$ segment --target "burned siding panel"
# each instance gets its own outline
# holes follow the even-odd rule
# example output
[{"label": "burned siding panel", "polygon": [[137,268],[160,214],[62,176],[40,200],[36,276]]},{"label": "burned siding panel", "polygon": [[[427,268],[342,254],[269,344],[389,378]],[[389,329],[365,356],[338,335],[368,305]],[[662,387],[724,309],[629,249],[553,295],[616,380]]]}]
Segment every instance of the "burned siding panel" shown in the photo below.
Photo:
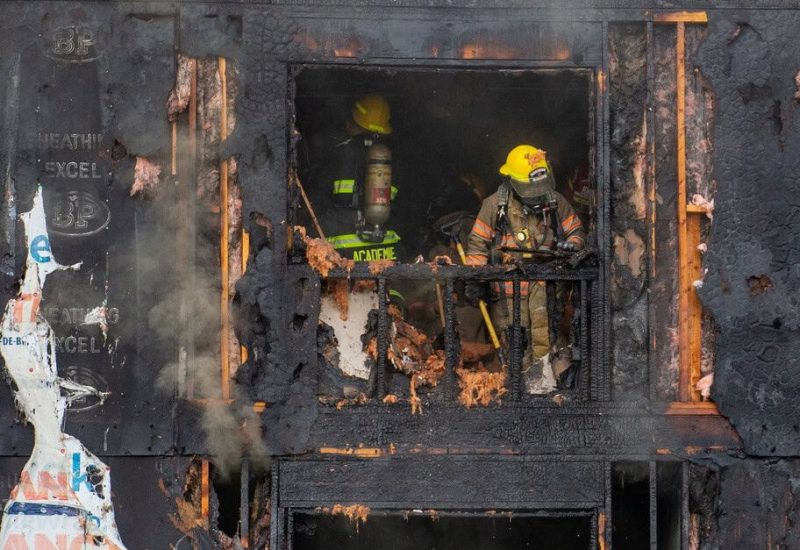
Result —
[{"label": "burned siding panel", "polygon": [[646,78],[647,44],[645,24],[612,25],[609,30],[609,88],[611,139],[611,164],[612,236],[613,256],[611,285],[613,337],[613,385],[616,399],[623,400],[643,398],[647,395],[648,370],[647,365],[647,306],[648,266],[647,186],[648,182],[646,157],[647,133],[645,114],[647,83]]},{"label": "burned siding panel", "polygon": [[647,416],[644,408],[630,407],[547,409],[510,407],[505,410],[472,410],[429,407],[423,415],[409,416],[405,404],[353,408],[346,414],[332,410],[321,411],[311,434],[311,443],[315,449],[357,448],[361,445],[386,452],[409,453],[428,451],[432,453],[463,453],[467,449],[480,449],[484,452],[524,455],[574,453],[578,454],[673,453],[698,452],[711,446],[721,449],[737,449],[741,446],[737,435],[723,418],[718,416]]},{"label": "burned siding panel", "polygon": [[706,535],[706,544],[700,548],[779,548],[798,549],[800,512],[797,507],[797,480],[800,475],[800,463],[796,460],[769,461],[748,459],[731,461],[719,469],[719,492],[714,508],[719,523],[714,532],[716,536],[711,542]]},{"label": "burned siding panel", "polygon": [[656,394],[664,400],[677,400],[679,366],[677,325],[678,283],[676,198],[677,180],[676,101],[675,28],[670,25],[654,25],[654,75],[655,143],[655,205],[655,249],[652,255],[654,276],[650,289],[651,308],[654,313],[651,330],[651,368],[656,369]]},{"label": "burned siding panel", "polygon": [[414,18],[380,18],[370,21],[352,18],[351,12],[343,11],[330,18],[303,18],[293,39],[304,57],[352,59],[382,58],[387,59],[432,58],[443,60],[454,59],[489,59],[512,60],[530,59],[542,62],[571,62],[587,65],[599,63],[597,45],[601,34],[600,25],[588,23],[580,24],[565,22],[544,22],[534,19],[524,22],[503,21],[493,17],[476,18],[471,26],[465,28],[457,17],[431,17],[429,12],[417,12]]},{"label": "burned siding panel", "polygon": [[[27,16],[38,33],[20,33],[11,50],[19,54],[19,108],[12,174],[18,212],[27,208],[36,182],[43,183],[52,246],[57,259],[63,263],[84,262],[80,272],[61,273],[52,278],[44,294],[43,313],[55,330],[60,374],[113,393],[111,399],[101,408],[85,400],[74,405],[68,416],[67,430],[82,438],[91,448],[111,452],[164,452],[172,446],[172,420],[160,411],[170,408],[170,396],[155,394],[152,388],[159,366],[175,353],[160,347],[155,333],[147,324],[147,311],[156,304],[137,292],[138,284],[157,289],[169,276],[169,264],[162,265],[158,279],[148,280],[141,253],[136,245],[153,233],[162,235],[164,215],[149,221],[128,196],[134,168],[129,154],[154,153],[168,144],[163,98],[171,85],[174,20],[169,15],[140,18],[136,9],[121,12],[106,6],[91,10],[32,4],[19,8],[17,24]],[[93,308],[105,308],[97,326],[84,324]],[[171,242],[154,238],[167,259]],[[14,437],[5,437],[2,444],[13,444]]]},{"label": "burned siding panel", "polygon": [[[715,381],[712,396],[739,431],[750,454],[794,455],[800,453],[800,438],[796,437],[800,419],[800,370],[799,306],[800,274],[797,270],[800,254],[796,239],[799,232],[797,197],[800,192],[800,160],[796,153],[800,145],[800,119],[796,114],[794,98],[798,48],[795,38],[800,30],[800,16],[796,13],[749,12],[734,14],[721,13],[709,23],[708,36],[698,55],[699,65],[717,96],[714,163],[717,186],[715,218],[711,230],[705,267],[708,271],[701,297],[716,319],[718,334]],[[765,276],[771,282],[760,292],[752,292],[748,278]]]},{"label": "burned siding panel", "polygon": [[[242,183],[244,219],[250,221],[250,230],[263,236],[253,241],[250,267],[237,285],[238,301],[242,310],[257,318],[266,331],[267,347],[254,350],[249,361],[241,367],[238,380],[248,386],[252,398],[270,403],[263,421],[272,428],[267,430],[267,443],[272,453],[304,452],[309,430],[316,416],[316,314],[313,310],[319,285],[302,273],[292,274],[286,268],[287,222],[287,136],[286,103],[288,80],[288,66],[282,62],[293,50],[291,39],[297,25],[290,19],[281,19],[267,11],[252,11],[244,18],[244,59],[250,71],[244,75],[242,99],[239,109],[240,131],[235,146],[242,151],[239,161]],[[299,308],[298,314],[309,319],[304,323],[292,323],[295,311],[288,308]],[[252,226],[255,219],[263,219],[261,228]],[[287,304],[285,296],[294,302]]]}]

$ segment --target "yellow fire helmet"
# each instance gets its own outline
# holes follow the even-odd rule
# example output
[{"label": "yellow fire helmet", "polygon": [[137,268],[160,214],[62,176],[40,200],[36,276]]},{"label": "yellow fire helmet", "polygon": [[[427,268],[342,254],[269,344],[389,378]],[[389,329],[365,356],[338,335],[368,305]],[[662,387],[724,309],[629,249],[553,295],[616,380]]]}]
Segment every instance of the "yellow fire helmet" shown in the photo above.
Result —
[{"label": "yellow fire helmet", "polygon": [[352,117],[355,123],[360,127],[371,132],[384,135],[390,134],[392,130],[390,123],[390,108],[388,103],[384,96],[379,94],[369,94],[358,99],[355,103],[352,109]]},{"label": "yellow fire helmet", "polygon": [[534,173],[543,169],[547,172],[550,172],[550,168],[546,158],[546,152],[531,145],[518,145],[509,152],[505,163],[499,168],[499,173],[520,182],[528,183],[532,182]]}]

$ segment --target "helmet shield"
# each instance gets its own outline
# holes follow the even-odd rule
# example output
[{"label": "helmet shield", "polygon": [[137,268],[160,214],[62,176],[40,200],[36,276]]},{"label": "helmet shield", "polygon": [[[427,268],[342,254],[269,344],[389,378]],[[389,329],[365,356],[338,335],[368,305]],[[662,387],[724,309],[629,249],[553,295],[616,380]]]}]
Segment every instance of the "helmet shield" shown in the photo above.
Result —
[{"label": "helmet shield", "polygon": [[536,197],[548,192],[555,190],[555,182],[551,171],[547,169],[535,170],[528,181],[520,181],[512,177],[508,178],[512,188],[519,197],[524,199]]}]

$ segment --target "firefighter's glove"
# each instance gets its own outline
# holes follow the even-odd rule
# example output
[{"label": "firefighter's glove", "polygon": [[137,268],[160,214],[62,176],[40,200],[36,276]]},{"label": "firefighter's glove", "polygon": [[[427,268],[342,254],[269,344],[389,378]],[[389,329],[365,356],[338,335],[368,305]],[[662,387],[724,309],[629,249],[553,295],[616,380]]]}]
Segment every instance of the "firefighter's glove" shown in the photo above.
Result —
[{"label": "firefighter's glove", "polygon": [[467,303],[474,307],[477,307],[480,300],[486,301],[488,294],[488,287],[487,283],[481,282],[466,282],[464,292],[464,297]]},{"label": "firefighter's glove", "polygon": [[557,246],[558,249],[563,251],[566,252],[576,252],[577,248],[575,244],[571,242],[567,241],[563,242],[559,242]]}]

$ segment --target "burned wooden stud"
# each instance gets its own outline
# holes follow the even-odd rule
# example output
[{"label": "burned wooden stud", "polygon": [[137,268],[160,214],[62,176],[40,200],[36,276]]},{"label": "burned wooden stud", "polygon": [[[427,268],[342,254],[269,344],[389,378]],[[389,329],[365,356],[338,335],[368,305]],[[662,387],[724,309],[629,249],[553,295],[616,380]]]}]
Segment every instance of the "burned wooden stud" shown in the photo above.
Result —
[{"label": "burned wooden stud", "polygon": [[461,353],[459,335],[456,329],[455,296],[454,280],[448,279],[445,284],[444,299],[445,330],[444,334],[445,358],[444,395],[449,402],[455,402],[457,399],[457,389],[458,385],[457,380],[456,367],[458,366]]},{"label": "burned wooden stud", "polygon": [[381,400],[386,394],[388,372],[387,371],[387,351],[390,344],[389,329],[388,297],[387,282],[384,277],[379,278],[377,287],[379,308],[378,309],[378,329],[377,342],[378,350],[375,397]]},{"label": "burned wooden stud", "polygon": [[247,457],[243,457],[240,469],[240,489],[239,500],[240,504],[239,515],[239,535],[242,548],[249,548],[250,538],[250,459]]},{"label": "burned wooden stud", "polygon": [[520,401],[525,390],[525,384],[522,376],[523,358],[525,352],[523,344],[524,340],[521,318],[521,280],[516,276],[512,281],[513,296],[512,309],[512,323],[510,331],[506,331],[506,335],[497,335],[502,338],[505,337],[506,341],[510,341],[510,361],[507,367],[508,371],[510,390],[510,401],[513,403]]},{"label": "burned wooden stud", "polygon": [[579,364],[578,383],[581,397],[588,400],[589,394],[589,374],[591,362],[590,355],[589,339],[588,320],[590,315],[588,300],[588,282],[584,280],[580,281],[579,300],[579,313],[580,317],[579,338]]}]

